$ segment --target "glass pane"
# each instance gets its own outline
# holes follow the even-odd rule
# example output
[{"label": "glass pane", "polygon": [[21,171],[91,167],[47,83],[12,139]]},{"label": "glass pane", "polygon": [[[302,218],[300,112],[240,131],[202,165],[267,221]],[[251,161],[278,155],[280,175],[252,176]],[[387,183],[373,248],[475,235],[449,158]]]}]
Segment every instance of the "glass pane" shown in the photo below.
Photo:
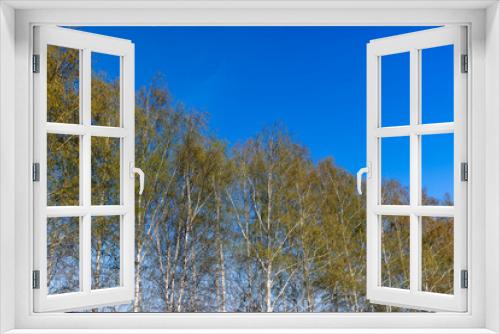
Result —
[{"label": "glass pane", "polygon": [[422,123],[452,122],[454,119],[453,115],[454,111],[454,95],[453,46],[450,45],[433,48],[423,49],[421,54],[422,70],[422,90],[421,94],[422,104]]},{"label": "glass pane", "polygon": [[422,205],[453,205],[454,175],[454,134],[440,134],[438,135],[422,135]]},{"label": "glass pane", "polygon": [[76,124],[80,123],[79,110],[79,50],[49,45],[47,47],[47,122],[72,123]]},{"label": "glass pane", "polygon": [[410,267],[410,220],[408,216],[381,216],[382,236],[382,252],[381,256],[382,266],[382,286],[405,289],[409,289],[410,283],[409,269]]},{"label": "glass pane", "polygon": [[49,294],[56,294],[79,291],[79,217],[66,217],[62,218],[48,218],[47,223],[47,282]]},{"label": "glass pane", "polygon": [[381,202],[382,205],[409,205],[409,193],[410,171],[410,141],[409,137],[389,137],[387,138],[381,138],[381,183],[382,181]]},{"label": "glass pane", "polygon": [[92,67],[91,116],[91,125],[120,127],[120,57],[116,56],[98,53],[93,52],[91,61]]},{"label": "glass pane", "polygon": [[92,137],[91,141],[92,153],[92,159],[91,163],[92,171],[92,205],[116,205],[120,204],[120,138],[96,137]]},{"label": "glass pane", "polygon": [[47,134],[47,206],[60,206],[79,205],[79,136],[71,135]]},{"label": "glass pane", "polygon": [[381,127],[391,126],[408,125],[410,122],[410,52],[396,54],[383,56],[381,58]]},{"label": "glass pane", "polygon": [[422,217],[422,290],[425,291],[449,294],[453,294],[454,269],[453,271],[454,259],[453,237],[454,229],[453,218],[444,218]]},{"label": "glass pane", "polygon": [[115,287],[120,285],[120,216],[107,216],[103,217],[92,217],[92,226],[91,230],[92,246],[91,250],[92,258],[92,289],[108,288]]}]

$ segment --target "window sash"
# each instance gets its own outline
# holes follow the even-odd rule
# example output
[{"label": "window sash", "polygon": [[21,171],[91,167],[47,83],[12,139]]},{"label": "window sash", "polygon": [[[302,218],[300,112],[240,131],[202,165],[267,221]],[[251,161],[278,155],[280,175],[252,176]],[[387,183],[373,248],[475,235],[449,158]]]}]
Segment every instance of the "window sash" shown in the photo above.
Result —
[{"label": "window sash", "polygon": [[[41,26],[35,28],[34,45],[34,53],[40,56],[40,73],[34,74],[34,161],[40,164],[40,181],[34,183],[34,247],[33,270],[39,270],[40,288],[34,290],[34,312],[63,311],[126,303],[134,298],[134,187],[133,176],[128,169],[133,167],[134,156],[134,76],[133,44],[129,41],[56,27]],[[80,124],[61,124],[47,121],[47,45],[70,48],[79,50],[79,110]],[[48,295],[47,276],[47,220],[51,217],[79,217],[79,291],[75,292]],[[79,137],[79,206],[47,206],[47,134],[75,135]],[[96,126],[91,124],[91,52],[97,52],[120,56],[120,111],[121,127]],[[120,284],[116,287],[91,290],[91,234],[92,216],[110,216],[120,214]],[[120,138],[120,205],[91,205],[91,138],[95,137]]]},{"label": "window sash", "polygon": [[[367,161],[372,169],[367,180],[367,297],[373,302],[388,305],[417,308],[426,310],[455,311],[463,312],[467,310],[467,290],[461,287],[460,272],[467,269],[467,183],[460,180],[460,162],[467,162],[466,120],[467,114],[467,75],[461,72],[461,54],[467,54],[466,37],[466,28],[461,26],[449,26],[390,37],[371,41],[367,47]],[[421,50],[444,45],[454,45],[454,122],[427,124],[420,124]],[[421,263],[421,216],[454,217],[454,294],[449,295],[420,291],[422,270]],[[421,193],[421,134],[444,134],[454,133],[454,207],[419,205]],[[410,124],[406,126],[381,127],[380,77],[381,73],[381,56],[410,52]],[[393,215],[410,216],[410,290],[391,288],[381,286],[381,264],[382,236],[381,215]],[[410,205],[380,205],[382,179],[380,167],[381,160],[380,143],[382,137],[407,136],[410,141]]]}]

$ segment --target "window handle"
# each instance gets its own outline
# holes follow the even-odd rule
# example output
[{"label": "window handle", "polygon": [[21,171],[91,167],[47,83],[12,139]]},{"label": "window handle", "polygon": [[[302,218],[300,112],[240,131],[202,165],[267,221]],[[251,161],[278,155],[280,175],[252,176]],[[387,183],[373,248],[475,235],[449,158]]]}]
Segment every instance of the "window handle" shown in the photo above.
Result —
[{"label": "window handle", "polygon": [[368,179],[370,177],[371,173],[370,163],[369,162],[367,167],[365,167],[361,168],[357,173],[357,190],[358,194],[362,195],[362,178],[363,174],[366,174]]},{"label": "window handle", "polygon": [[133,178],[134,178],[136,173],[137,174],[139,175],[139,195],[142,195],[144,190],[145,176],[144,171],[143,173],[142,169],[135,167],[133,162],[131,162],[130,165],[130,177]]}]

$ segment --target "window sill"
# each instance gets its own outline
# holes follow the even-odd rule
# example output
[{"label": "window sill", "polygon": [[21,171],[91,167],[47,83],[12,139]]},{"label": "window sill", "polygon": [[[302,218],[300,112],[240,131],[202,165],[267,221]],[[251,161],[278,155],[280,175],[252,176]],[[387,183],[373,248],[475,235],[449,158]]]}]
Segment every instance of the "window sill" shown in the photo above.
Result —
[{"label": "window sill", "polygon": [[427,328],[423,329],[358,329],[353,328],[349,329],[135,329],[131,330],[115,329],[18,329],[9,331],[4,334],[100,334],[234,334],[323,334],[406,334],[446,334],[450,333],[459,334],[495,334],[495,332],[484,328],[456,329],[431,329]]}]

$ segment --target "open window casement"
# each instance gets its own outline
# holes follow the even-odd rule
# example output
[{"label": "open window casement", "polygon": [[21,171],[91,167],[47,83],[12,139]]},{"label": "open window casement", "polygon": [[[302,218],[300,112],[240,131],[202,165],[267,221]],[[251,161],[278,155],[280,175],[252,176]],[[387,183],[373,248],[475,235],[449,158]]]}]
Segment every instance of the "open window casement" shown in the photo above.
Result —
[{"label": "open window casement", "polygon": [[[447,26],[370,41],[367,47],[367,158],[368,166],[359,173],[367,172],[367,296],[372,303],[428,310],[449,311],[467,311],[467,222],[466,218],[467,166],[466,118],[467,112],[467,51],[465,27]],[[447,200],[442,202],[430,201],[427,196],[423,179],[423,166],[429,163],[424,157],[428,144],[439,138],[451,138],[449,147],[434,146],[444,150],[434,158],[447,155],[451,156],[449,172],[441,175],[443,179],[449,177],[453,188]],[[389,186],[383,170],[396,161],[408,163],[409,168],[406,200],[391,202]],[[443,50],[449,64],[449,81],[428,89],[425,75],[444,74],[445,68],[436,67],[430,72],[422,73],[431,54],[436,51]],[[441,259],[449,268],[433,267],[432,259],[439,258],[439,248],[443,247],[446,230],[449,235],[446,240],[453,249],[453,259]],[[437,107],[429,111],[428,101],[438,101],[436,106],[442,106],[440,101],[446,97],[446,88],[450,97],[449,110],[451,117],[447,121],[440,116],[446,111]],[[383,63],[391,57],[400,57],[399,69],[404,68],[400,77]],[[384,121],[384,112],[409,115],[391,123]],[[399,250],[399,259],[391,258],[391,244]],[[402,143],[399,149],[389,149],[391,140]],[[433,224],[435,235],[429,235],[428,224]],[[391,92],[409,97],[406,104],[403,96],[391,96]],[[448,288],[443,289],[441,283],[448,278]],[[439,117],[428,117],[430,112]],[[430,284],[431,275],[434,283]]]},{"label": "open window casement", "polygon": [[97,306],[127,303],[134,299],[134,174],[137,170],[134,166],[134,46],[130,41],[63,28],[42,26],[34,29],[33,75],[34,85],[34,251],[33,285],[35,312],[81,310]]}]

